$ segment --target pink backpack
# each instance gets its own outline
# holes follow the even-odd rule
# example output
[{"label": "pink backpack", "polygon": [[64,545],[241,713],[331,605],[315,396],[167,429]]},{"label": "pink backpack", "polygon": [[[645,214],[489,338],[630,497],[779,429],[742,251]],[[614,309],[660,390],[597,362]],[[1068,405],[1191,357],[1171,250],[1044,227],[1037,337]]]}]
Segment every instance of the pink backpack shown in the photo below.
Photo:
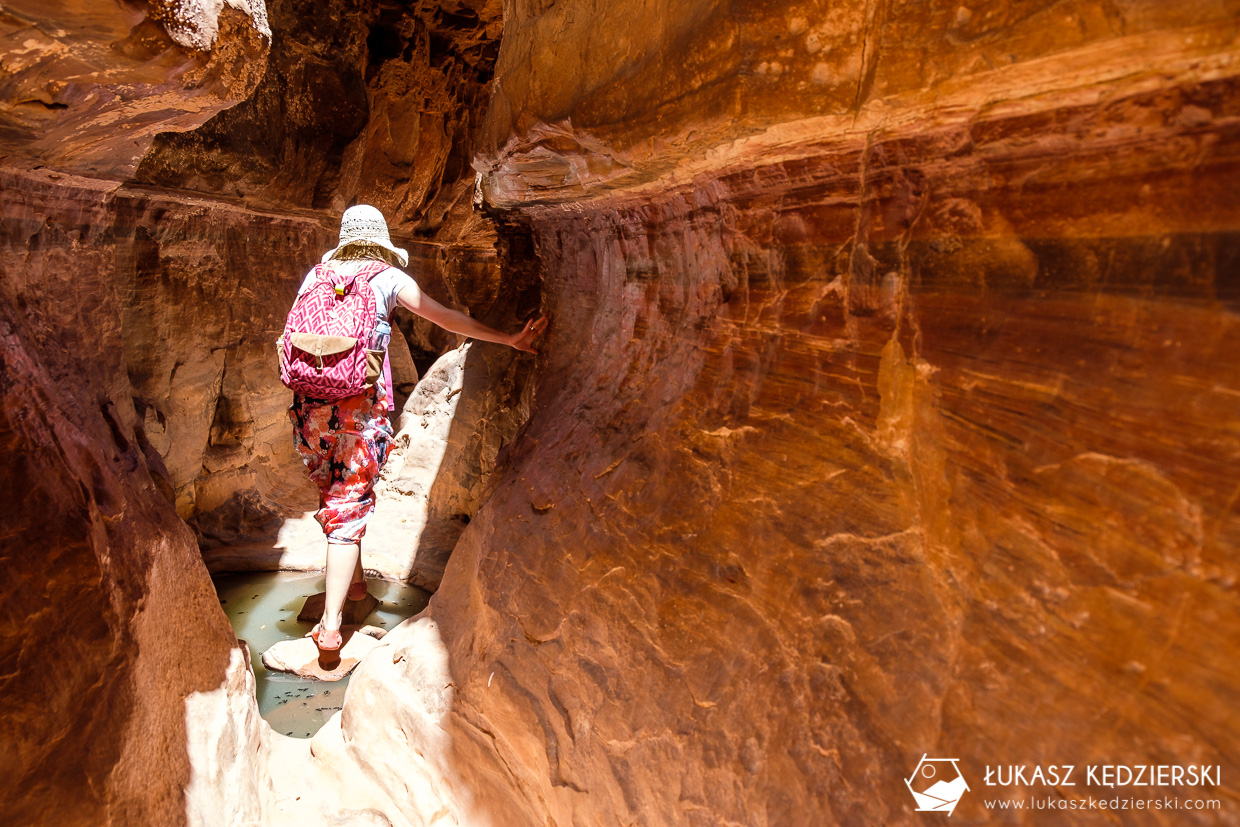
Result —
[{"label": "pink backpack", "polygon": [[368,281],[389,265],[380,262],[366,264],[354,275],[345,275],[326,263],[315,267],[316,278],[311,287],[297,298],[287,318],[280,350],[281,381],[289,388],[311,398],[333,401],[358,394],[374,383],[376,370],[382,363],[382,353],[368,369],[367,346],[377,318],[375,297]]}]

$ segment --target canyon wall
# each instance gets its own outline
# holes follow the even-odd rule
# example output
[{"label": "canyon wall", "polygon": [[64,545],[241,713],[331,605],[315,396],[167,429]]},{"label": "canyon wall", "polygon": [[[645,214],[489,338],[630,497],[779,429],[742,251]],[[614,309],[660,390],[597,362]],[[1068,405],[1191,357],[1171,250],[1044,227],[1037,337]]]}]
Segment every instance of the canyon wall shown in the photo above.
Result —
[{"label": "canyon wall", "polygon": [[[3,136],[0,221],[0,430],[5,450],[0,479],[5,498],[2,604],[5,619],[0,650],[6,740],[0,796],[7,824],[177,824],[191,817],[185,790],[192,785],[213,787],[212,812],[238,823],[255,817],[272,790],[261,760],[266,743],[242,649],[220,611],[192,534],[173,509],[174,492],[132,386],[127,346],[155,330],[168,311],[134,296],[163,301],[173,281],[194,290],[174,264],[136,274],[135,261],[158,265],[162,240],[181,262],[205,255],[184,238],[187,214],[203,215],[202,207],[116,194],[116,177],[128,174],[156,131],[196,126],[247,95],[263,72],[268,32],[260,3],[246,15],[231,7],[216,17],[188,4],[6,4],[0,15],[5,37],[0,87],[0,132]],[[180,421],[169,424],[177,438],[207,435]],[[188,235],[209,236],[215,230],[200,225]],[[227,219],[213,222],[226,235]]]},{"label": "canyon wall", "polygon": [[175,0],[105,4],[71,2],[54,4],[17,0],[0,9],[3,61],[0,70],[0,153],[5,166],[47,168],[115,179],[131,175],[157,133],[194,128],[251,94],[264,72],[271,34],[262,0],[222,0],[211,9],[198,3]]},{"label": "canyon wall", "polygon": [[[1240,365],[1233,356],[1240,319],[1236,4],[1072,3],[510,3],[483,145],[475,161],[488,209],[532,235],[552,324],[540,358],[530,420],[504,455],[485,503],[463,535],[426,619],[447,650],[452,683],[442,720],[459,789],[498,824],[917,824],[905,783],[923,755],[959,757],[971,787],[956,816],[983,823],[983,767],[1004,764],[1204,764],[1221,766],[1222,787],[1170,791],[1221,800],[1222,811],[1122,813],[1121,824],[1214,824],[1240,819],[1231,781],[1240,770],[1236,645]],[[1095,812],[1009,815],[1005,823],[1115,823]],[[1007,793],[1076,798],[1098,789],[1036,787]]]}]

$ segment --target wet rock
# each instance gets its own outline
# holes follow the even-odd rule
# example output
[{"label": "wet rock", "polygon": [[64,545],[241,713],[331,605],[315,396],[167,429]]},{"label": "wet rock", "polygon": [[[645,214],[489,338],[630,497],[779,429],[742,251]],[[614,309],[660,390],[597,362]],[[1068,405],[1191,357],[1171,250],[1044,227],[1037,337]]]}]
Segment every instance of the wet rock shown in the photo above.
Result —
[{"label": "wet rock", "polygon": [[270,670],[295,674],[301,677],[323,681],[337,681],[347,676],[378,643],[375,638],[346,627],[342,633],[343,643],[337,653],[322,652],[310,637],[306,637],[277,642],[263,653],[262,662]]}]

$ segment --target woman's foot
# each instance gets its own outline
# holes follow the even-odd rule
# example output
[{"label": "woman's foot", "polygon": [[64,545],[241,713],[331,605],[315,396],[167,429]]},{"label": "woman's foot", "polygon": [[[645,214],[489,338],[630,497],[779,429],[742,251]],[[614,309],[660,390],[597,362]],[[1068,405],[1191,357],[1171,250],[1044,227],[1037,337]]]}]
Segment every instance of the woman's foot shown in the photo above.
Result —
[{"label": "woman's foot", "polygon": [[342,637],[339,630],[322,630],[312,635],[317,647],[323,652],[338,651],[342,645]]},{"label": "woman's foot", "polygon": [[321,651],[326,652],[334,652],[339,650],[342,645],[342,636],[339,628],[335,629],[331,629],[323,628],[323,623],[321,622],[315,625],[309,635]]}]

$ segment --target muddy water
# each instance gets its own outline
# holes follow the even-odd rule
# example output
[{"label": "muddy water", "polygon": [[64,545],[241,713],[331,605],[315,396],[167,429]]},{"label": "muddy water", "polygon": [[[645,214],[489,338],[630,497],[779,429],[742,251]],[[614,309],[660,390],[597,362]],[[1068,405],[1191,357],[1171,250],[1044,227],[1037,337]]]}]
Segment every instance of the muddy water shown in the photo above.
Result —
[{"label": "muddy water", "polygon": [[[276,731],[296,737],[309,738],[342,706],[348,678],[335,682],[321,682],[266,670],[261,661],[262,653],[276,642],[306,635],[314,624],[298,622],[296,618],[306,598],[324,589],[323,575],[297,572],[254,572],[218,575],[214,580],[221,605],[232,624],[238,638],[246,640],[251,650],[260,713]],[[418,587],[371,579],[368,584],[370,593],[382,602],[367,620],[369,624],[389,629],[424,608],[430,595]]]}]

